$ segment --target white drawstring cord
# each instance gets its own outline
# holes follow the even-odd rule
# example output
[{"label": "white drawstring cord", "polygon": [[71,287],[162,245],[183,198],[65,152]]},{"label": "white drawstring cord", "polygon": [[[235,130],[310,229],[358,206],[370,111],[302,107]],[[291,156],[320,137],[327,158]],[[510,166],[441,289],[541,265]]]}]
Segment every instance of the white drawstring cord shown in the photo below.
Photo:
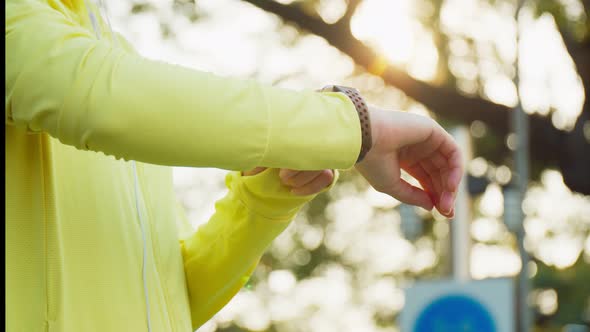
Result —
[{"label": "white drawstring cord", "polygon": [[99,0],[99,5],[104,13],[104,17],[106,18],[107,24],[109,28],[111,36],[113,40],[115,47],[117,47],[119,46],[118,41],[114,32],[111,25],[110,18],[108,14],[107,8],[103,1],[104,0]]},{"label": "white drawstring cord", "polygon": [[[131,162],[134,175],[134,185],[136,209],[140,224],[143,248],[142,263],[142,277],[146,311],[146,315],[148,332],[151,332],[151,327],[150,308],[147,281],[147,245],[145,225],[139,200],[140,192],[139,182],[137,172],[136,162],[133,159]],[[103,10],[115,47],[118,47],[118,41],[112,28],[106,7],[102,0],[99,0],[99,5]],[[101,34],[96,17],[92,12],[90,8],[84,0],[84,5],[86,6],[91,22],[98,39],[101,39]]]},{"label": "white drawstring cord", "polygon": [[143,249],[142,266],[142,274],[144,293],[146,309],[148,332],[151,332],[151,325],[150,312],[149,299],[147,285],[147,256],[146,235],[144,222],[142,216],[139,200],[140,191],[138,178],[137,174],[136,163],[135,161],[131,161],[134,174],[136,206],[137,213],[140,220],[140,224],[142,236]]}]

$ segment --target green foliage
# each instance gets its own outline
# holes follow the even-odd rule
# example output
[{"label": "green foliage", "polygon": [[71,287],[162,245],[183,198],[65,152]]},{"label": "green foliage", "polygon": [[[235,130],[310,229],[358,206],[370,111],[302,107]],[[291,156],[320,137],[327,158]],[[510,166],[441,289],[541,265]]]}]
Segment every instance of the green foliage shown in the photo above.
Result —
[{"label": "green foliage", "polygon": [[538,0],[531,3],[535,7],[533,7],[537,16],[540,16],[546,13],[552,15],[560,29],[570,34],[575,40],[580,41],[587,39],[590,34],[590,20],[588,19],[590,16],[590,8],[586,6],[583,14],[573,18],[572,15],[568,15],[568,11],[566,6],[563,1],[551,0]]},{"label": "green foliage", "polygon": [[582,324],[590,322],[590,317],[588,317],[588,309],[590,309],[590,264],[586,261],[582,254],[574,265],[563,270],[559,270],[553,267],[548,266],[540,261],[536,261],[538,271],[533,281],[534,288],[539,289],[553,289],[557,292],[559,304],[556,312],[547,319],[545,325],[548,327],[557,327],[572,323]]},{"label": "green foliage", "polygon": [[138,14],[150,11],[154,9],[152,5],[150,3],[140,2],[134,2],[131,8],[131,14]]}]

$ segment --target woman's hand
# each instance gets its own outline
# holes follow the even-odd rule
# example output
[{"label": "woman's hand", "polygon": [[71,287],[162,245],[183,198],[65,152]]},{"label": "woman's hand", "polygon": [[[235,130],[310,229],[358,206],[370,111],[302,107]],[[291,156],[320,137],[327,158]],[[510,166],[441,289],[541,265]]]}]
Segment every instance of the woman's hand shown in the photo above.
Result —
[{"label": "woman's hand", "polygon": [[[371,149],[355,167],[376,190],[387,194],[405,203],[418,206],[431,211],[435,206],[442,215],[450,218],[454,217],[454,203],[459,184],[463,175],[463,168],[460,151],[454,140],[440,125],[430,118],[406,112],[387,111],[374,107],[370,107],[373,145]],[[335,174],[330,170],[314,171],[300,171],[281,169],[279,175],[282,183],[292,188],[292,192],[297,195],[308,195],[317,194],[332,183]],[[417,179],[423,189],[411,185],[401,178],[401,169]],[[246,175],[254,175],[264,171],[265,167],[258,167],[242,174]]]},{"label": "woman's hand", "polygon": [[[334,177],[333,171],[329,169],[318,171],[299,171],[287,169],[281,169],[279,172],[280,182],[291,188],[291,192],[296,195],[301,196],[317,194],[332,184]],[[243,172],[243,175],[248,176],[257,174],[265,170],[265,167],[258,167],[252,170]]]},{"label": "woman's hand", "polygon": [[[439,212],[447,217],[452,218],[454,214],[454,203],[457,190],[463,174],[463,169],[460,151],[454,140],[440,125],[430,118],[406,112],[392,111],[386,111],[370,106],[373,146],[362,161],[354,166],[376,190],[387,194],[405,203],[422,207],[428,210],[436,207]],[[401,178],[402,169],[415,178],[421,185],[423,189],[411,185]]]}]

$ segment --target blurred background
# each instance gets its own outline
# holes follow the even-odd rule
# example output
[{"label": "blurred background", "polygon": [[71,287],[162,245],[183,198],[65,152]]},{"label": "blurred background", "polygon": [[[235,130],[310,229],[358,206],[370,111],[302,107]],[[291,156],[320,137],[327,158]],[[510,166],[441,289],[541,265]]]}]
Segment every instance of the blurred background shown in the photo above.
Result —
[{"label": "blurred background", "polygon": [[[460,130],[468,134],[462,141],[468,157],[464,204],[470,248],[465,254],[470,279],[516,278],[522,269],[517,238],[507,222],[508,191],[517,180],[514,154],[518,140],[511,123],[514,110],[520,107],[529,115],[529,170],[522,207],[524,212],[525,250],[531,256],[524,269],[531,286],[528,300],[533,310],[534,331],[566,331],[568,324],[590,324],[590,101],[585,97],[590,90],[590,0],[524,0],[519,13],[517,0],[141,0],[125,1],[107,0],[106,4],[113,25],[145,56],[227,76],[256,79],[264,83],[294,89],[316,89],[330,83],[357,87],[374,105],[432,116],[449,130]],[[407,301],[403,290],[419,281],[449,278],[453,272],[451,254],[451,223],[437,213],[401,206],[399,202],[370,188],[355,170],[343,171],[337,187],[313,200],[267,251],[244,290],[198,332],[227,331],[291,332],[296,331],[401,331],[398,319]],[[214,202],[226,193],[223,170],[175,168],[174,183],[192,224],[197,227],[212,215]]]}]

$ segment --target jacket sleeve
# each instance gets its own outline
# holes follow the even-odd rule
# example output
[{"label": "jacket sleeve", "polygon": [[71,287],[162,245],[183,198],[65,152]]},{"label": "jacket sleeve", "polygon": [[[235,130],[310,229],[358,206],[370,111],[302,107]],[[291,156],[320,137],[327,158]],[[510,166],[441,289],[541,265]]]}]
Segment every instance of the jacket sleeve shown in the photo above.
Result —
[{"label": "jacket sleeve", "polygon": [[[267,247],[289,224],[303,205],[317,195],[297,196],[291,194],[288,188],[280,183],[277,169],[268,169],[254,176],[241,176],[239,172],[230,172],[226,178],[226,185],[229,190],[228,194],[216,203],[215,212],[209,221],[192,234],[181,241],[181,245],[190,303],[193,327],[196,329],[207,321],[233,297],[247,281]],[[325,192],[333,187],[339,177],[336,171],[332,185],[321,192]]]},{"label": "jacket sleeve", "polygon": [[99,151],[119,158],[169,166],[212,167],[243,171],[259,166],[299,169],[345,169],[353,166],[360,150],[361,140],[360,124],[352,103],[341,93],[296,92],[262,85],[254,81],[219,77],[212,74],[144,58],[131,51],[113,46],[110,40],[97,38],[74,17],[65,14],[41,2],[23,0],[6,2],[6,67],[5,124],[25,127],[32,132],[46,132],[62,142],[82,150]]}]

